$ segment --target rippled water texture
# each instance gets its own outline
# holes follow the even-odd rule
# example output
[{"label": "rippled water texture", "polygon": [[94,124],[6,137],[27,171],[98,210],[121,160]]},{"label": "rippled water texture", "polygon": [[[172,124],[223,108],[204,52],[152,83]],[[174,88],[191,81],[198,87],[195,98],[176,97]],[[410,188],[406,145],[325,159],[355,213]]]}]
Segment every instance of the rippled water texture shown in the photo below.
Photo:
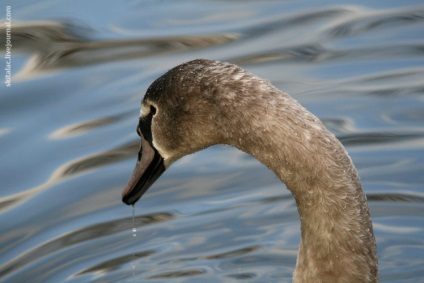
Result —
[{"label": "rippled water texture", "polygon": [[[369,200],[378,246],[381,282],[424,282],[424,3],[417,1],[284,1],[10,1],[1,5],[0,17],[5,18],[5,5],[11,5],[12,25],[12,86],[8,89],[2,82],[0,100],[0,282],[291,282],[300,236],[298,214],[293,198],[273,174],[253,158],[230,147],[218,146],[185,158],[174,164],[135,207],[135,238],[131,208],[121,203],[121,192],[133,169],[139,142],[135,130],[138,120],[139,104],[146,89],[154,79],[173,66],[193,58],[207,58],[233,62],[264,78],[293,96],[323,120],[345,145],[359,170]],[[6,27],[1,25],[1,36],[6,36]]]}]

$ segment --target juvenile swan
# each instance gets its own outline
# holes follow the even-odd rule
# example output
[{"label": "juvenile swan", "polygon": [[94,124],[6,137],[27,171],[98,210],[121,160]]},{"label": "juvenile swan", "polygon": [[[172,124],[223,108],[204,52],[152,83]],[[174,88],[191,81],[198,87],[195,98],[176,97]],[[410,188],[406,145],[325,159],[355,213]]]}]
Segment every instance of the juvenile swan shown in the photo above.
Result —
[{"label": "juvenile swan", "polygon": [[268,82],[232,64],[200,59],[188,62],[173,68],[155,81],[148,89],[141,105],[141,114],[137,131],[141,139],[141,146],[136,165],[131,178],[123,193],[123,203],[134,205],[171,163],[182,157],[216,144],[225,144],[233,146],[253,156],[273,171],[287,187],[295,198],[301,222],[301,242],[293,282],[323,282],[327,283],[344,282],[378,282],[376,247],[367,201],[361,186],[357,171],[343,146],[325,127],[319,120],[288,95],[282,92]]}]

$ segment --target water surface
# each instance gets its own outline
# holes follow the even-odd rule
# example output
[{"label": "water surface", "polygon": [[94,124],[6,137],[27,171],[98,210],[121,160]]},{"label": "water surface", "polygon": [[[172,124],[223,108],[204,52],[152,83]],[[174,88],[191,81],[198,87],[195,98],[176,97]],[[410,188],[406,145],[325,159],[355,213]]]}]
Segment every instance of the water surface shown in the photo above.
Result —
[{"label": "water surface", "polygon": [[13,59],[13,79],[11,88],[0,86],[0,255],[0,282],[291,282],[300,236],[299,221],[294,200],[275,175],[253,158],[231,147],[216,146],[182,159],[173,165],[136,205],[135,238],[131,208],[121,203],[121,194],[135,163],[139,142],[136,132],[140,101],[151,82],[171,67],[194,58],[207,58],[233,62],[266,79],[298,100],[320,118],[345,145],[358,169],[368,198],[377,240],[381,282],[424,282],[424,31],[424,5],[419,1],[177,1],[62,1],[8,1],[12,9]]}]

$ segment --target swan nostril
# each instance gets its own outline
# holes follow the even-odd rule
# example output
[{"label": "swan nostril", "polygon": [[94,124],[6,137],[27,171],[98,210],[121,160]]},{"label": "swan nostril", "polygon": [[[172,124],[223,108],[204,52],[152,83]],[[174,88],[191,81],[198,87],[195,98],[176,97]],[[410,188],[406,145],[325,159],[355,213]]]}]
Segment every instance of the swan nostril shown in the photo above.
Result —
[{"label": "swan nostril", "polygon": [[141,161],[142,153],[142,146],[140,143],[140,146],[138,154],[138,159],[137,159],[139,163]]}]

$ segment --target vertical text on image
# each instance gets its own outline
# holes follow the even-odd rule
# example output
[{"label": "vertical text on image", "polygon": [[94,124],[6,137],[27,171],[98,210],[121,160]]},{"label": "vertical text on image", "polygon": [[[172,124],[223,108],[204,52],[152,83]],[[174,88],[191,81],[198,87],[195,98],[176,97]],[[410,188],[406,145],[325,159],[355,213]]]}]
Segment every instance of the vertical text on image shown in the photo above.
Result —
[{"label": "vertical text on image", "polygon": [[5,75],[5,83],[6,87],[11,87],[12,83],[12,23],[11,25],[12,17],[12,11],[11,6],[6,6],[6,19],[4,23],[6,28],[5,45],[5,57],[4,55],[5,63],[5,69],[4,67]]}]

